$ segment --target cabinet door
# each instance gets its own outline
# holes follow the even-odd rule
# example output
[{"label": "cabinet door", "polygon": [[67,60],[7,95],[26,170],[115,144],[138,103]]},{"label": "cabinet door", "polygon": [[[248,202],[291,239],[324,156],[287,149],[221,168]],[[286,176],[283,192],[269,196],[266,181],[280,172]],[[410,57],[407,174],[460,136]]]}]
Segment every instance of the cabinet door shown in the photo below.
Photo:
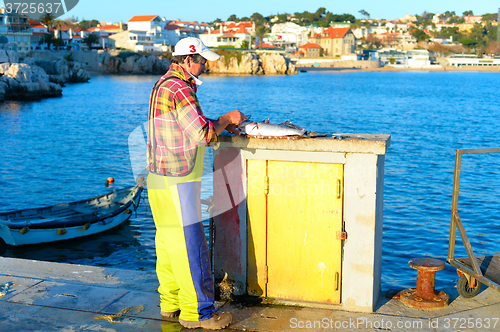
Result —
[{"label": "cabinet door", "polygon": [[343,165],[337,164],[249,160],[247,165],[248,195],[248,288],[249,294],[279,298],[332,303],[340,303],[341,265],[341,240],[337,239],[337,232],[342,231],[342,209]]},{"label": "cabinet door", "polygon": [[332,303],[340,303],[341,261],[341,240],[337,239],[337,232],[342,232],[342,198],[343,164],[335,164],[269,161],[268,166],[269,187],[267,215],[267,257],[268,273],[267,296],[272,297]]}]

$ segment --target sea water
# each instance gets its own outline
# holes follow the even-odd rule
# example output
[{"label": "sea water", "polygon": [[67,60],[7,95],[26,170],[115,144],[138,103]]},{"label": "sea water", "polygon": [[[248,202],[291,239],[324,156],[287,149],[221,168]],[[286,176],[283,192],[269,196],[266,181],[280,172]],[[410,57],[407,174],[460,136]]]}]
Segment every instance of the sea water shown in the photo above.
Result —
[{"label": "sea water", "polygon": [[[355,71],[330,73],[312,72],[289,76],[205,76],[197,94],[206,117],[216,118],[229,110],[238,109],[255,120],[269,119],[276,123],[289,120],[309,130],[331,133],[391,134],[391,145],[387,152],[385,168],[382,289],[413,287],[417,272],[407,265],[411,258],[422,256],[447,259],[455,149],[500,147],[498,133],[500,72],[371,72]],[[104,76],[94,75],[89,83],[69,85],[63,88],[63,97],[31,102],[6,101],[0,104],[0,212],[49,205],[83,199],[107,192],[104,183],[109,176],[116,178],[115,187],[122,187],[135,184],[129,152],[129,137],[134,130],[142,130],[147,118],[149,91],[159,76]],[[1,256],[153,271],[155,267],[154,237],[155,229],[145,192],[142,204],[127,224],[106,233],[78,240],[23,247],[11,247],[0,243]],[[463,157],[459,211],[476,255],[500,254],[500,193],[499,154],[467,155]],[[447,264],[446,270],[437,273],[436,287],[454,286],[457,278],[456,270]],[[211,153],[208,149],[206,159],[202,199],[210,196]],[[456,256],[467,256],[461,241],[457,241]]]}]

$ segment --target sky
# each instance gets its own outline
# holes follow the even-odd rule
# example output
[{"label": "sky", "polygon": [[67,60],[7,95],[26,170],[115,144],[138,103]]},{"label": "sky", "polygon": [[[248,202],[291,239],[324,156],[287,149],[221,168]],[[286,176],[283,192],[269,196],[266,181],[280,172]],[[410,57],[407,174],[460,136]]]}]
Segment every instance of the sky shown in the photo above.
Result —
[{"label": "sky", "polygon": [[172,1],[160,0],[146,0],[140,1],[134,0],[79,0],[78,4],[67,14],[61,17],[62,19],[69,18],[73,16],[79,19],[106,21],[115,23],[121,21],[126,22],[135,15],[159,15],[169,20],[179,19],[188,21],[211,22],[218,18],[225,20],[234,13],[239,18],[249,16],[256,12],[266,16],[282,13],[290,13],[307,11],[314,12],[321,7],[335,14],[352,14],[358,19],[363,17],[358,11],[363,10],[368,12],[371,18],[386,19],[390,20],[402,17],[406,14],[421,14],[425,11],[435,13],[442,13],[446,11],[453,11],[461,15],[464,11],[471,10],[476,14],[497,13],[500,6],[500,1],[486,0],[475,1],[465,0],[422,0],[410,2],[395,0],[370,1],[366,0],[335,1],[301,0],[252,0],[248,1],[228,0],[203,1],[199,0],[176,0]]}]

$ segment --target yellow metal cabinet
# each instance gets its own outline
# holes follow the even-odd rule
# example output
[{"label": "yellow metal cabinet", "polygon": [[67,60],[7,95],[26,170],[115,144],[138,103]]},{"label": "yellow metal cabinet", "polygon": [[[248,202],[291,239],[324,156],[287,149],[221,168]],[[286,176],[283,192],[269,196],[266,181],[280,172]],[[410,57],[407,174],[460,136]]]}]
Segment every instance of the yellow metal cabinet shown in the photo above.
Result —
[{"label": "yellow metal cabinet", "polygon": [[247,160],[248,251],[247,284],[249,294],[275,298],[332,303],[340,303],[342,246],[342,234],[343,164],[335,164],[256,160]]}]

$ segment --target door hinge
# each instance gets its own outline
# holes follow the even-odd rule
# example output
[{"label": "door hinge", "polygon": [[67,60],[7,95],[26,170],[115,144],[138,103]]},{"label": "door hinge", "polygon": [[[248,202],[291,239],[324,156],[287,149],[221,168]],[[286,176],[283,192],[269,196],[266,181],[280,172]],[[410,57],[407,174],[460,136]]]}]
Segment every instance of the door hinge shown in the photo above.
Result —
[{"label": "door hinge", "polygon": [[264,194],[267,195],[269,194],[269,177],[267,176],[264,177],[265,185]]},{"label": "door hinge", "polygon": [[347,239],[347,233],[345,232],[337,232],[336,237],[339,240],[343,240]]},{"label": "door hinge", "polygon": [[342,181],[340,180],[341,179],[337,180],[337,197],[338,199],[342,198],[343,189],[342,185]]}]

